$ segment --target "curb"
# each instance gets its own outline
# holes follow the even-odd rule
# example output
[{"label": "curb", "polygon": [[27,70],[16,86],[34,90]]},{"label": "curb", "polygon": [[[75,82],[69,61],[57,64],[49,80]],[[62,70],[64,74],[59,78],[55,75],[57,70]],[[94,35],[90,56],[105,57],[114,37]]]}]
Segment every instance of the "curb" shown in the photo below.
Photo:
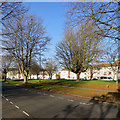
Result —
[{"label": "curb", "polygon": [[[54,91],[50,91],[37,88],[32,88],[35,89],[48,92],[60,94],[66,95],[74,97],[76,97],[84,99],[93,100],[93,98],[91,97],[83,96],[72,94],[60,92]],[[106,103],[118,105],[120,105],[120,102],[106,101],[98,99],[95,98],[94,101],[96,101]],[[32,87],[27,87],[30,88]]]}]

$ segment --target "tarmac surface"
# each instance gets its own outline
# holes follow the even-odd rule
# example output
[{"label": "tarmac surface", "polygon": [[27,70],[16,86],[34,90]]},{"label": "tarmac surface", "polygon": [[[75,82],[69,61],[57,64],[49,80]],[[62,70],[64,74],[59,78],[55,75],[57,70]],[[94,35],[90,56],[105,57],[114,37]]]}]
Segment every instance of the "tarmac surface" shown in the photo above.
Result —
[{"label": "tarmac surface", "polygon": [[60,118],[64,118],[62,119],[69,118],[120,118],[120,106],[118,105],[107,103],[103,103],[99,101],[90,100],[86,99],[79,98],[65,95],[48,92],[43,91],[35,89],[22,87],[23,86],[19,86],[3,83],[2,86],[2,95],[1,93],[2,101],[2,118],[26,118],[24,119],[31,118],[53,118],[51,119]]}]

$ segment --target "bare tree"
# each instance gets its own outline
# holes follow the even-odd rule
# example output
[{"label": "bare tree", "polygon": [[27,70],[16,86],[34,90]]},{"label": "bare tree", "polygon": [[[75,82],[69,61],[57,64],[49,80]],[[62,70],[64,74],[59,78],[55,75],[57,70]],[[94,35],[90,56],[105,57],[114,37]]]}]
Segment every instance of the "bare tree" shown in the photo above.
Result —
[{"label": "bare tree", "polygon": [[4,55],[6,56],[2,56],[2,64],[0,69],[4,77],[5,82],[6,81],[6,77],[9,69],[11,67],[13,67],[14,63],[13,57],[9,55]]},{"label": "bare tree", "polygon": [[100,70],[102,68],[98,65],[90,65],[89,69],[90,67],[90,80],[92,80],[94,74]]},{"label": "bare tree", "polygon": [[10,2],[7,0],[2,0],[4,1],[0,2],[0,10],[2,14],[1,18],[2,16],[1,20],[3,21],[1,21],[3,24],[4,25],[5,20],[10,19],[14,17],[15,18],[17,18],[23,14],[27,11],[26,7],[21,3],[23,2]]},{"label": "bare tree", "polygon": [[46,62],[45,67],[45,69],[49,76],[49,79],[52,79],[53,74],[55,74],[57,70],[57,65],[55,61],[56,60],[50,59]]},{"label": "bare tree", "polygon": [[89,67],[91,62],[97,59],[98,55],[98,54],[100,51],[100,49],[101,37],[96,34],[94,26],[91,22],[91,24],[86,24],[88,23],[81,25],[79,29],[76,29],[78,30],[74,32],[73,29],[67,30],[65,36],[64,40],[59,43],[58,44],[56,48],[56,54],[59,61],[62,66],[73,72],[77,74],[77,80],[79,80],[79,77],[81,72],[85,72],[88,68]]},{"label": "bare tree", "polygon": [[39,20],[36,16],[30,15],[26,14],[28,15],[23,15],[22,17],[17,19],[17,20],[13,18],[13,19],[8,20],[6,24],[7,24],[8,27],[4,30],[10,33],[10,32],[14,33],[12,34],[5,35],[5,36],[7,40],[8,41],[4,42],[5,49],[12,55],[13,55],[16,61],[20,72],[24,78],[24,83],[27,83],[29,71],[30,70],[31,60],[40,54],[41,54],[41,49],[45,49],[46,45],[50,40],[46,34],[46,31],[42,24],[42,21],[39,17]]},{"label": "bare tree", "polygon": [[32,60],[30,70],[29,74],[31,75],[32,74],[36,74],[37,75],[37,79],[39,79],[38,76],[41,70],[42,70],[41,66],[39,66],[39,64],[37,62],[33,61]]},{"label": "bare tree", "polygon": [[120,1],[116,1],[112,2],[73,2],[71,6],[70,4],[70,11],[69,9],[67,16],[68,14],[68,25],[76,26],[81,24],[82,22],[92,20],[99,29],[101,32],[100,36],[101,34],[104,38],[105,37],[111,38],[116,40],[120,40],[120,33],[119,35],[120,30],[120,26],[119,22],[120,16]]}]

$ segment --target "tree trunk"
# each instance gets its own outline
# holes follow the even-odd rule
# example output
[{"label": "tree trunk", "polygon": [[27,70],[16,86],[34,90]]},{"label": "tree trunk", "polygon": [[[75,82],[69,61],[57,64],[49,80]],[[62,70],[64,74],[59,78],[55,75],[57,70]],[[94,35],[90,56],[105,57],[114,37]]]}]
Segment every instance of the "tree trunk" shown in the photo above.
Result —
[{"label": "tree trunk", "polygon": [[29,81],[28,80],[27,76],[24,76],[24,82],[25,84]]},{"label": "tree trunk", "polygon": [[92,80],[93,76],[93,69],[90,69],[90,80]]},{"label": "tree trunk", "polygon": [[79,78],[80,74],[81,73],[77,73],[77,81],[81,81],[79,80],[80,76]]},{"label": "tree trunk", "polygon": [[118,72],[117,70],[116,77],[116,84],[118,84]]},{"label": "tree trunk", "polygon": [[31,78],[31,73],[30,75],[30,80]]},{"label": "tree trunk", "polygon": [[7,81],[6,76],[6,72],[5,74],[4,81],[6,82]]},{"label": "tree trunk", "polygon": [[37,80],[38,78],[38,73],[37,75]]},{"label": "tree trunk", "polygon": [[50,75],[50,79],[52,79],[52,75]]}]

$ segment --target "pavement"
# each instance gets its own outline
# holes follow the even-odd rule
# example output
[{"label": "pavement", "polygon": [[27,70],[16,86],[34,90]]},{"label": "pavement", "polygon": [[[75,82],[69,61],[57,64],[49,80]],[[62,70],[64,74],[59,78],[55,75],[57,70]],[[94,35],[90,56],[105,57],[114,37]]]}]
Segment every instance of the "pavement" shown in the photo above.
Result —
[{"label": "pavement", "polygon": [[[78,87],[67,86],[59,85],[53,85],[56,86],[62,87],[73,88],[79,89],[90,90],[98,91],[111,92],[118,92],[116,89],[116,91],[114,90],[108,90],[98,89],[90,88]],[[43,85],[45,85],[44,83]],[[46,84],[46,86],[47,86],[47,85]],[[52,85],[51,84],[51,86],[52,86]],[[120,93],[120,92],[119,92],[119,93]]]},{"label": "pavement", "polygon": [[1,93],[2,101],[2,117],[3,119],[8,118],[24,118],[25,120],[29,118],[33,118],[31,119],[38,118],[50,118],[54,119],[59,118],[65,119],[66,118],[118,118],[116,119],[120,118],[120,106],[115,104],[105,103],[98,101],[91,100],[79,98],[71,96],[64,95],[50,92],[44,91],[39,90],[31,88],[27,88],[10,84],[3,83],[2,86],[2,95]]}]

